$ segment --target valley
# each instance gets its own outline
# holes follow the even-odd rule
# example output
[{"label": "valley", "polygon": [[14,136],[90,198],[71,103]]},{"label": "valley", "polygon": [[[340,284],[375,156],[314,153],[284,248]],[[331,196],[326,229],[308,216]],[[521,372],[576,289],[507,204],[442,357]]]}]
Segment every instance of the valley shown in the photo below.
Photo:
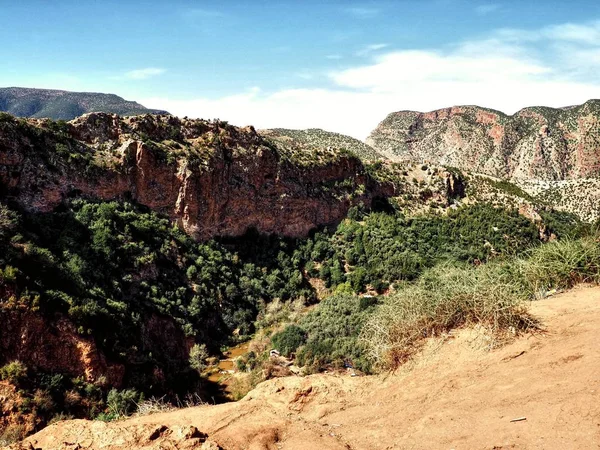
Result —
[{"label": "valley", "polygon": [[[443,134],[457,121],[471,124],[468,152],[488,143],[478,130],[496,126],[470,107],[420,115],[408,135],[385,119],[366,144],[346,136],[315,129],[303,130],[238,128],[220,120],[209,121],[154,114],[126,117],[95,111],[67,122],[0,114],[0,319],[0,394],[4,398],[0,426],[0,443],[8,446],[33,433],[32,448],[52,448],[73,441],[70,433],[87,437],[91,446],[211,448],[299,448],[300,442],[317,442],[325,448],[374,448],[356,434],[337,433],[351,421],[375,423],[375,411],[365,406],[390,395],[408,406],[411,400],[379,388],[417,376],[436,341],[441,359],[456,336],[475,334],[486,352],[470,349],[459,358],[494,358],[547,329],[534,301],[600,278],[600,249],[596,232],[596,181],[592,171],[559,169],[546,151],[538,169],[514,169],[510,160],[499,170],[476,163],[476,152],[449,159],[457,134]],[[589,156],[597,151],[591,127],[595,111],[588,104],[567,110],[582,115],[575,133]],[[529,150],[542,144],[534,137],[513,135],[520,157],[529,162]],[[229,415],[253,418],[234,437],[223,423]],[[381,449],[411,440],[419,432],[409,429],[381,441]],[[443,135],[433,155],[423,144]],[[314,394],[319,407],[303,416]],[[426,413],[416,408],[411,424]],[[339,398],[329,405],[324,392]],[[285,409],[266,412],[268,403]],[[380,433],[375,428],[368,432],[369,440]],[[480,378],[496,383],[489,373]],[[357,417],[343,413],[356,408]]]}]

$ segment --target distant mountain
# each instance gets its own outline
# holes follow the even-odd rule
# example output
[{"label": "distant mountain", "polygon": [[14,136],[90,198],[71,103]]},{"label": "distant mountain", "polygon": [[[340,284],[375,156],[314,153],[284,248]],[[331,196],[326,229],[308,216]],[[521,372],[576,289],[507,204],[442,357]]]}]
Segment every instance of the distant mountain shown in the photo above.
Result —
[{"label": "distant mountain", "polygon": [[147,114],[167,114],[167,112],[147,108],[136,102],[126,100],[114,94],[75,92],[56,90],[10,87],[8,88],[0,88],[0,110],[20,117],[43,118],[50,118],[56,120],[70,120],[88,112],[100,112],[113,113],[123,116]]},{"label": "distant mountain", "polygon": [[382,159],[382,155],[370,146],[359,140],[348,136],[332,132],[325,131],[321,129],[313,129],[297,130],[277,128],[273,129],[260,130],[259,133],[265,137],[276,141],[279,146],[293,150],[307,150],[324,149],[329,148],[333,150],[347,150],[364,160],[371,160]]},{"label": "distant mountain", "polygon": [[427,161],[436,164],[456,167],[467,171],[516,180],[534,179],[551,181],[595,177],[600,177],[600,100],[591,100],[582,105],[564,108],[532,107],[524,109],[511,116],[498,111],[472,106],[462,106],[443,109],[427,113],[404,111],[392,113],[378,125],[365,142],[389,159]]}]

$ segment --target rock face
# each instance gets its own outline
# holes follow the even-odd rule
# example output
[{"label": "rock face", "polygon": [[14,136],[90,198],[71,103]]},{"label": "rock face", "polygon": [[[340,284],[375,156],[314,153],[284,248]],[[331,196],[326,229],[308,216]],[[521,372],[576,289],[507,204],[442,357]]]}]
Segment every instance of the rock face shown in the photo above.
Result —
[{"label": "rock face", "polygon": [[539,107],[526,108],[511,116],[495,111],[474,106],[453,107],[426,113],[403,111],[390,114],[370,135],[366,142],[379,152],[392,159],[409,159],[456,167],[467,171],[516,180],[528,179],[559,180],[600,176],[600,100],[591,100],[580,106],[558,109]]},{"label": "rock face", "polygon": [[12,87],[8,88],[0,88],[0,110],[21,117],[49,118],[54,119],[70,120],[82,114],[97,111],[127,115],[133,115],[149,113],[165,113],[165,111],[151,110],[136,102],[126,100],[113,94],[74,92],[55,90]]},{"label": "rock face", "polygon": [[41,314],[25,310],[1,308],[0,315],[3,325],[0,331],[0,353],[4,362],[18,360],[27,362],[28,366],[37,370],[59,373],[67,373],[74,377],[82,377],[88,382],[97,382],[102,379],[105,384],[112,386],[120,386],[125,372],[124,365],[108,363],[105,357],[98,349],[93,339],[88,339],[81,336],[72,323],[63,318],[48,320]]},{"label": "rock face", "polygon": [[131,199],[167,215],[199,240],[216,236],[239,236],[252,227],[260,232],[295,237],[306,235],[311,229],[341,221],[350,207],[361,202],[368,206],[374,197],[392,195],[395,187],[376,182],[368,175],[361,161],[350,153],[325,150],[308,153],[281,149],[264,139],[251,127],[240,129],[220,122],[180,119],[170,116],[144,116],[125,118],[103,113],[93,113],[81,117],[64,126],[48,121],[20,121],[7,116],[0,121],[0,195],[28,210],[48,212],[70,197],[82,196],[104,200]]}]

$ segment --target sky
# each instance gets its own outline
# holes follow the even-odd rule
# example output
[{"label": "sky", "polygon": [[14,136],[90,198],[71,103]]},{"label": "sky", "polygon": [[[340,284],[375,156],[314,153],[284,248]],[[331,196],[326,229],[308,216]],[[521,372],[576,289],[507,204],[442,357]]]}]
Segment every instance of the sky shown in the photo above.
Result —
[{"label": "sky", "polygon": [[456,105],[475,104],[511,114],[526,106],[569,106],[600,97],[600,1],[557,1],[375,0],[371,1],[313,0],[212,0],[131,1],[51,0],[0,0],[0,87],[17,86],[111,93],[181,116],[224,119],[235,125],[253,125],[259,128],[320,128],[346,134],[362,139],[390,112],[402,110],[426,111]]}]

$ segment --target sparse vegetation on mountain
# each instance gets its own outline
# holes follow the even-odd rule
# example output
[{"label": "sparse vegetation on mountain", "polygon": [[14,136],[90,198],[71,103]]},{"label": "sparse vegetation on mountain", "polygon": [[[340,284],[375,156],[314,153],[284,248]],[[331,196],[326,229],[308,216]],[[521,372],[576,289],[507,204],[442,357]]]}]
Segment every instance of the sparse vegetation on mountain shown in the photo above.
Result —
[{"label": "sparse vegetation on mountain", "polygon": [[132,101],[127,101],[122,98],[112,94],[73,92],[53,90],[12,87],[8,88],[0,88],[0,109],[13,115],[21,117],[44,118],[59,120],[70,120],[88,112],[102,112],[119,114],[124,116],[146,114],[166,114],[166,111],[152,110]]},{"label": "sparse vegetation on mountain", "polygon": [[[511,116],[495,110],[473,106],[458,106],[425,113],[402,111],[389,114],[370,135],[365,142],[386,157],[395,160],[411,160],[419,163],[423,161],[453,166],[469,172],[516,180],[532,179],[548,181],[598,177],[598,143],[600,139],[600,100],[592,100],[575,107],[554,109],[539,107],[525,108]],[[580,152],[581,147],[589,150]]]},{"label": "sparse vegetation on mountain", "polygon": [[384,158],[379,153],[370,146],[357,139],[336,133],[317,129],[295,130],[278,128],[278,129],[261,130],[260,133],[267,138],[274,141],[279,147],[296,151],[309,152],[325,149],[346,150],[364,160],[379,160]]}]

